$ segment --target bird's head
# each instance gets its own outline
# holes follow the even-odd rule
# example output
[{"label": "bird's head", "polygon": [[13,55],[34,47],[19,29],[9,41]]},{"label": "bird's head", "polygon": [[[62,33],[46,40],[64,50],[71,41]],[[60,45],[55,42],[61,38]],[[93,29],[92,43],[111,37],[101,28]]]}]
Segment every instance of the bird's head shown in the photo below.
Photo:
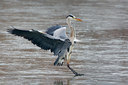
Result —
[{"label": "bird's head", "polygon": [[69,20],[73,20],[82,22],[82,20],[78,18],[77,18],[73,15],[71,14],[67,16],[66,19]]}]

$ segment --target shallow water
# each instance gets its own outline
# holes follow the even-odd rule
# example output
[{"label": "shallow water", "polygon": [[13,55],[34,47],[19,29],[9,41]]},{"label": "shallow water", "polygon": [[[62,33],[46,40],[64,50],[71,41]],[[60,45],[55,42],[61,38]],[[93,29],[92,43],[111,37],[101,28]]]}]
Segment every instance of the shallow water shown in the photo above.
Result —
[{"label": "shallow water", "polygon": [[[128,0],[67,0],[63,1],[59,0],[17,0],[2,0],[0,3],[0,62],[0,85],[127,85],[128,83],[128,23]],[[71,66],[77,71],[85,74],[85,76],[75,77],[68,69],[65,63],[63,67],[52,66],[56,58],[48,51],[41,50],[40,48],[32,44],[28,41],[22,38],[8,34],[6,31],[11,26],[21,29],[34,29],[44,31],[49,27],[58,24],[62,25],[66,25],[65,20],[65,15],[72,14],[80,18],[84,21],[83,23],[75,22],[77,37],[81,42],[75,44],[71,60]]]}]

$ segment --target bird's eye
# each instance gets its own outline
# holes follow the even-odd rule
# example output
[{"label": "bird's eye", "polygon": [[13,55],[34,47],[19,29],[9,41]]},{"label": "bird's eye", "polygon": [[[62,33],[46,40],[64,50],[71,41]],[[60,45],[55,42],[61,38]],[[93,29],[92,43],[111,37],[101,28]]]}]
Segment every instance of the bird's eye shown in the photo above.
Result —
[{"label": "bird's eye", "polygon": [[69,15],[65,18],[70,18],[74,19],[77,18],[73,15],[71,14]]},{"label": "bird's eye", "polygon": [[75,16],[71,17],[75,19],[76,17]]}]

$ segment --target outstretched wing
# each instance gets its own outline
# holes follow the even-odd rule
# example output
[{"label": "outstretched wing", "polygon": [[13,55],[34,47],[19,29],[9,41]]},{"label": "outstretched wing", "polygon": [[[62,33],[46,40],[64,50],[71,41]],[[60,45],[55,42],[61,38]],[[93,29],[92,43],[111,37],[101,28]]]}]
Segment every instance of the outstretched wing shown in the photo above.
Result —
[{"label": "outstretched wing", "polygon": [[53,36],[55,30],[56,31],[58,29],[59,29],[63,26],[57,25],[47,28],[46,33]]},{"label": "outstretched wing", "polygon": [[27,39],[33,43],[34,44],[38,46],[42,49],[47,50],[52,50],[50,51],[54,53],[54,55],[59,55],[60,51],[62,51],[62,48],[65,43],[68,44],[65,50],[67,50],[69,47],[71,43],[69,41],[69,43],[65,40],[66,41],[62,41],[58,39],[56,39],[52,36],[47,34],[41,33],[35,30],[30,30],[32,31],[27,30],[13,29],[8,29],[8,32],[15,35],[23,37],[26,39]]},{"label": "outstretched wing", "polygon": [[47,29],[46,33],[53,36],[57,39],[59,39],[63,40],[68,39],[68,36],[66,34],[66,27],[61,26],[59,25],[55,25],[57,26],[53,26]]}]

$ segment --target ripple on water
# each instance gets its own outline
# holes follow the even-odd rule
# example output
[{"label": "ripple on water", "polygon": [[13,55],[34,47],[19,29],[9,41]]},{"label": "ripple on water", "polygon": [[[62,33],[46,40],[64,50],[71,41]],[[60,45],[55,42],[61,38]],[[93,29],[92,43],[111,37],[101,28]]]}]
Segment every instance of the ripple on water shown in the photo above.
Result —
[{"label": "ripple on water", "polygon": [[[61,1],[55,0],[54,1],[48,0],[47,1],[41,0],[36,0],[38,1],[33,0],[29,1],[23,0],[2,0],[0,4],[0,9],[1,7],[0,14],[0,50],[0,84],[7,85],[27,85],[31,84],[35,85],[39,84],[44,85],[86,85],[84,84],[91,85],[93,84],[98,85],[126,85],[128,82],[128,56],[127,58],[128,52],[128,26],[127,22],[128,12],[127,13],[128,5],[128,0],[93,0],[95,1],[89,0],[78,0],[74,1],[70,0],[65,0]],[[85,73],[85,76],[77,77],[73,77],[73,75],[65,65],[61,67],[53,66],[54,60],[55,62],[56,57],[51,57],[54,55],[48,51],[41,50],[40,48],[32,44],[28,41],[22,38],[17,37],[9,34],[5,31],[10,27],[8,26],[13,26],[20,29],[35,29],[39,30],[44,31],[49,27],[56,24],[66,25],[64,17],[68,14],[73,14],[84,20],[87,23],[82,23],[76,22],[76,28],[77,38],[81,40],[81,42],[75,44],[73,52],[70,63],[72,68],[81,73]]]}]

